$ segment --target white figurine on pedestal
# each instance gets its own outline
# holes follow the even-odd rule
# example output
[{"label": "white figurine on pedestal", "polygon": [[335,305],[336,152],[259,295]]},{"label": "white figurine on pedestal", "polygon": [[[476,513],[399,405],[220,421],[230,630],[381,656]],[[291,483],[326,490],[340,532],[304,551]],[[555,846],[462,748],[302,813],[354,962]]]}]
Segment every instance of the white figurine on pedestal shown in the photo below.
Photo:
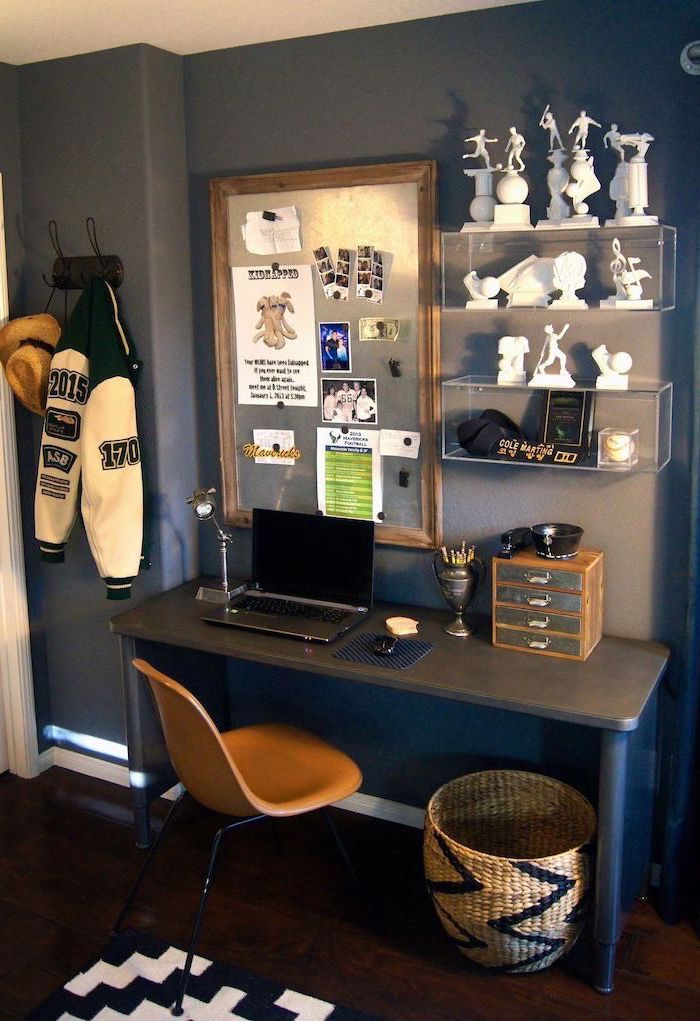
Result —
[{"label": "white figurine on pedestal", "polygon": [[[545,330],[546,336],[540,357],[531,380],[528,385],[532,387],[547,387],[567,389],[575,387],[575,382],[566,368],[566,357],[557,344],[570,328],[568,322],[559,333],[555,333],[553,325],[546,325]],[[559,361],[559,373],[550,373],[545,372],[549,366],[553,365],[555,361]]]},{"label": "white figurine on pedestal", "polygon": [[625,215],[616,214],[614,223],[622,225],[645,225],[658,224],[658,217],[644,213],[648,203],[647,167],[645,156],[654,137],[647,132],[632,134],[621,134],[620,139],[620,145],[636,148],[636,154],[629,160],[628,183],[628,203],[631,211]]},{"label": "white figurine on pedestal", "polygon": [[589,206],[583,201],[602,187],[595,173],[593,156],[588,155],[586,149],[576,149],[571,169],[571,181],[566,187],[565,192],[572,200],[575,215],[569,219],[567,226],[576,227],[599,227],[599,218],[589,214]]},{"label": "white figurine on pedestal", "polygon": [[526,336],[504,336],[498,340],[498,352],[500,357],[498,364],[499,370],[497,379],[498,385],[524,385],[526,381],[526,376],[524,368],[524,355],[529,352],[529,342]]},{"label": "white figurine on pedestal", "polygon": [[569,219],[572,211],[564,196],[570,180],[568,170],[563,166],[567,155],[564,149],[553,149],[547,158],[553,165],[547,175],[547,184],[550,194],[550,202],[547,208],[547,218],[538,221],[535,229],[551,229],[569,226]]},{"label": "white figurine on pedestal", "polygon": [[[519,133],[515,127],[511,127],[506,150],[508,161],[506,167],[502,169],[504,175],[497,185],[496,192],[501,205],[497,205],[494,210],[494,230],[514,230],[533,229],[530,220],[530,207],[524,203],[529,191],[528,183],[519,175],[526,168],[521,157],[526,143],[524,136]],[[518,165],[517,170],[513,164],[517,161]]]},{"label": "white figurine on pedestal", "polygon": [[622,252],[619,239],[614,238],[612,244],[614,256],[610,266],[616,290],[616,294],[600,301],[600,308],[627,309],[652,309],[654,304],[653,299],[643,299],[641,280],[646,279],[651,279],[651,275],[645,270],[637,268],[642,260],[637,257],[626,257]]},{"label": "white figurine on pedestal", "polygon": [[576,128],[576,134],[572,148],[574,150],[578,149],[582,150],[586,149],[588,133],[591,125],[601,127],[603,126],[587,115],[586,111],[582,110],[569,129],[568,134],[571,134]]},{"label": "white figurine on pedestal", "polygon": [[[628,200],[629,184],[629,165],[626,161],[624,148],[621,142],[622,137],[617,124],[612,123],[609,131],[604,135],[603,140],[604,147],[616,151],[619,157],[617,166],[609,187],[609,194],[616,207],[616,219],[629,215],[630,209]],[[606,226],[615,224],[616,220],[607,220]]]},{"label": "white figurine on pedestal", "polygon": [[550,153],[556,149],[565,149],[557,126],[556,120],[551,112],[550,104],[547,104],[538,125],[548,131],[550,136],[549,142]]},{"label": "white figurine on pedestal", "polygon": [[487,276],[480,279],[474,271],[470,271],[464,278],[463,282],[471,297],[465,304],[465,308],[495,308],[498,304],[497,296],[501,288],[498,279],[492,276]]},{"label": "white figurine on pedestal", "polygon": [[492,229],[496,200],[493,194],[493,175],[496,171],[501,169],[501,164],[492,166],[486,144],[495,143],[499,139],[486,137],[485,129],[481,129],[476,135],[464,139],[465,142],[475,142],[474,151],[463,155],[462,159],[474,159],[483,158],[485,167],[471,170],[464,169],[463,173],[475,181],[475,196],[470,203],[469,212],[473,219],[465,222],[462,228],[462,232],[473,232]]},{"label": "white figurine on pedestal", "polygon": [[604,343],[592,350],[592,356],[599,368],[601,373],[596,380],[596,389],[621,390],[628,390],[629,378],[629,372],[632,366],[632,359],[629,353],[622,351],[610,354]]},{"label": "white figurine on pedestal", "polygon": [[568,309],[587,308],[587,303],[582,299],[577,297],[575,292],[585,286],[586,261],[583,255],[574,251],[567,251],[555,258],[553,266],[553,280],[555,288],[561,291],[561,297],[551,303],[552,308]]}]

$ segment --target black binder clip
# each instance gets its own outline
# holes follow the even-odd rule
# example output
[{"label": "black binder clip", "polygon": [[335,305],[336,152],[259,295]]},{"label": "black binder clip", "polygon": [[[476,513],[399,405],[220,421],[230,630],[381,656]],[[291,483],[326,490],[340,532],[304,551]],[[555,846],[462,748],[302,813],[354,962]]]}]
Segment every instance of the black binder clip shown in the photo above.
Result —
[{"label": "black binder clip", "polygon": [[393,358],[389,360],[389,366],[391,374],[393,377],[397,378],[401,376],[400,361]]},{"label": "black binder clip", "polygon": [[407,469],[404,468],[399,470],[399,486],[403,488],[408,488],[411,472]]}]

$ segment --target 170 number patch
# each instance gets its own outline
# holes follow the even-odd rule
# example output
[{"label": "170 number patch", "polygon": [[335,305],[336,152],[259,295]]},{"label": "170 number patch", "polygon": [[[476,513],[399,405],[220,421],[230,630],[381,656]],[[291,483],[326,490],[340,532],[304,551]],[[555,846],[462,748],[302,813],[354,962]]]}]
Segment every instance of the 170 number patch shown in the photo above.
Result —
[{"label": "170 number patch", "polygon": [[140,462],[140,450],[138,438],[134,436],[125,439],[111,440],[104,441],[99,447],[102,459],[102,466],[103,470],[119,469],[127,465],[134,465]]}]

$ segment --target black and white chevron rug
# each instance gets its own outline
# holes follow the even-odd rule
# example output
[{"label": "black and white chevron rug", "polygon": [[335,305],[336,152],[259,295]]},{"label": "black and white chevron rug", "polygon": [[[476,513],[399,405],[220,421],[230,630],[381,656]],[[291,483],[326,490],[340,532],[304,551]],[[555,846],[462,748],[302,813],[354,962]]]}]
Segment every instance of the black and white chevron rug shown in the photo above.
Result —
[{"label": "black and white chevron rug", "polygon": [[[186,953],[145,934],[126,930],[110,941],[101,958],[78,974],[27,1017],[26,1021],[72,1021],[76,1019],[94,1019],[98,1021],[117,1021],[121,1018],[129,1018],[133,1021],[169,1021]],[[356,1011],[298,992],[235,967],[221,965],[196,955],[184,1003],[183,1021],[224,1021],[240,1019],[252,1021],[382,1021],[374,1015]]]}]

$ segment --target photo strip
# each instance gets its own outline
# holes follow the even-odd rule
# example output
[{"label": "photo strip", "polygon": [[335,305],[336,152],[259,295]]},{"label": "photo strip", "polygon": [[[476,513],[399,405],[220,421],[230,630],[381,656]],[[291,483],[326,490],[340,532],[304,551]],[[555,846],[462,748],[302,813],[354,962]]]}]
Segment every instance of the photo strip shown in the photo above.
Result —
[{"label": "photo strip", "polygon": [[365,245],[357,247],[357,270],[356,297],[365,298],[380,305],[383,301],[384,283],[383,262],[382,253],[378,251],[372,246]]},{"label": "photo strip", "polygon": [[376,379],[355,379],[351,381],[344,379],[325,379],[321,380],[323,398],[322,405],[323,422],[333,422],[341,425],[352,424],[358,426],[374,425],[378,423],[377,389]]},{"label": "photo strip", "polygon": [[320,246],[313,251],[317,271],[324,291],[325,298],[333,297],[336,289],[336,275],[333,267],[329,248],[326,246]]}]

